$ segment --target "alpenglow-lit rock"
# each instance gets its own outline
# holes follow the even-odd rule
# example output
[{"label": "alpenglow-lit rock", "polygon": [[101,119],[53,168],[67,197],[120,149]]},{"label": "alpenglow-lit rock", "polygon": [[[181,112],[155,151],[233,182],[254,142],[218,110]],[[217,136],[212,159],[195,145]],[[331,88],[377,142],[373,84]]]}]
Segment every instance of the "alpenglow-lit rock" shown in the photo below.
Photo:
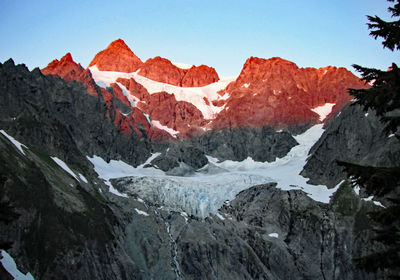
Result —
[{"label": "alpenglow-lit rock", "polygon": [[114,41],[104,50],[98,53],[90,63],[89,67],[96,65],[99,70],[106,71],[113,71],[124,72],[129,73],[134,72],[144,64],[131,50],[125,43],[122,39],[117,39],[119,40]]}]

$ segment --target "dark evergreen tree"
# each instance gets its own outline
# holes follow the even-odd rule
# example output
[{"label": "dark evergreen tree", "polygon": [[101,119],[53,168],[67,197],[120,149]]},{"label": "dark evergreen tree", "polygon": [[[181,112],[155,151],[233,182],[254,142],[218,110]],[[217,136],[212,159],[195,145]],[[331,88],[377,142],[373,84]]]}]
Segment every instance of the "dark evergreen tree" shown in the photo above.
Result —
[{"label": "dark evergreen tree", "polygon": [[[377,223],[375,239],[386,245],[386,250],[368,255],[355,260],[360,267],[370,272],[380,270],[389,269],[394,279],[400,279],[400,200],[399,196],[400,184],[400,159],[399,166],[390,168],[362,166],[355,163],[339,162],[339,165],[343,166],[350,177],[353,184],[362,187],[366,195],[374,195],[378,197],[387,197],[388,205],[369,215]],[[400,126],[400,70],[394,62],[391,67],[386,71],[362,67],[354,64],[355,69],[361,73],[363,80],[372,86],[367,89],[349,89],[349,91],[356,99],[355,104],[361,105],[365,111],[373,109],[385,125],[385,134],[393,133],[400,140],[399,130]],[[377,16],[368,16],[370,33],[375,39],[382,38],[383,47],[395,51],[400,50],[400,0],[387,0],[396,3],[388,9],[395,21],[385,21]]]}]

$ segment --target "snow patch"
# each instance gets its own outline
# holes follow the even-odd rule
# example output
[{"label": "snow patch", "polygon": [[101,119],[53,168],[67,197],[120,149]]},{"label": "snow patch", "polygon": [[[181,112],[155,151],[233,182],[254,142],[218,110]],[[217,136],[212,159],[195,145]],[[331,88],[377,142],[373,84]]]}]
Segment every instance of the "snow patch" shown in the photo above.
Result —
[{"label": "snow patch", "polygon": [[229,93],[225,93],[224,95],[219,97],[219,100],[227,100],[230,96],[230,94]]},{"label": "snow patch", "polygon": [[375,201],[373,200],[374,196],[370,196],[367,198],[362,198],[362,200],[366,201],[370,201],[374,203],[376,205],[384,208],[386,207],[379,202],[380,201]]},{"label": "snow patch", "polygon": [[151,120],[149,115],[145,113],[142,114],[146,117],[146,118],[149,124],[151,124]]},{"label": "snow patch", "polygon": [[181,69],[189,69],[193,67],[194,65],[187,64],[178,62],[172,62],[172,64]]},{"label": "snow patch", "polygon": [[[145,168],[143,167],[151,163],[151,161],[158,157],[158,156],[162,154],[159,152],[156,153],[153,153],[144,163],[138,166],[138,168]],[[168,147],[167,152],[169,149]]]},{"label": "snow patch", "polygon": [[104,180],[105,184],[109,186],[109,192],[110,192],[118,196],[125,197],[129,197],[125,194],[121,193],[113,187],[109,180],[113,178],[125,177],[136,173],[135,168],[129,165],[122,161],[111,160],[109,163],[105,162],[102,158],[97,156],[93,156],[92,158],[87,156],[87,159],[94,165],[94,169],[100,178]]},{"label": "snow patch", "polygon": [[184,212],[180,212],[180,215],[185,219],[185,223],[188,223],[188,214],[187,213],[183,211]]},{"label": "snow patch", "polygon": [[22,148],[23,147],[27,149],[27,147],[23,144],[18,141],[14,138],[6,133],[4,130],[0,130],[0,133],[2,133],[20,152],[24,155],[25,155],[25,153]]},{"label": "snow patch", "polygon": [[51,157],[51,159],[55,162],[63,169],[78,181],[79,181],[78,177],[76,175],[67,165],[67,164],[60,159],[56,157]]},{"label": "snow patch", "polygon": [[86,183],[88,183],[88,180],[80,173],[78,173],[79,178],[80,176],[81,181],[82,181]]},{"label": "snow patch", "polygon": [[327,103],[321,106],[316,107],[310,110],[316,113],[320,116],[320,121],[322,121],[332,112],[333,106],[337,105],[334,103]]},{"label": "snow patch", "polygon": [[126,96],[129,102],[132,107],[136,107],[136,103],[140,101],[136,96],[131,95],[127,88],[123,85],[121,83],[117,82],[116,84],[119,86],[122,91],[123,95]]},{"label": "snow patch", "polygon": [[105,184],[109,186],[109,192],[117,196],[124,197],[124,198],[128,198],[128,195],[120,192],[116,189],[113,186],[109,180],[107,180],[106,179]]},{"label": "snow patch", "polygon": [[225,220],[225,216],[224,218],[219,212],[216,212],[215,215],[216,216],[221,220]]},{"label": "snow patch", "polygon": [[270,237],[277,238],[279,237],[279,234],[277,233],[271,233],[267,235]]},{"label": "snow patch", "polygon": [[33,276],[28,272],[27,274],[22,273],[17,267],[15,262],[13,258],[4,250],[0,250],[2,258],[1,257],[0,261],[6,271],[16,280],[34,280]]},{"label": "snow patch", "polygon": [[135,212],[136,210],[137,214],[145,216],[149,216],[149,214],[147,212],[140,210],[136,208],[135,207]]},{"label": "snow patch", "polygon": [[172,137],[177,138],[177,136],[175,135],[179,134],[179,132],[173,129],[163,125],[157,120],[152,120],[151,122],[152,126],[153,126],[161,130],[163,130],[170,134]]},{"label": "snow patch", "polygon": [[248,88],[250,84],[246,83],[245,84],[244,83],[242,87]]}]

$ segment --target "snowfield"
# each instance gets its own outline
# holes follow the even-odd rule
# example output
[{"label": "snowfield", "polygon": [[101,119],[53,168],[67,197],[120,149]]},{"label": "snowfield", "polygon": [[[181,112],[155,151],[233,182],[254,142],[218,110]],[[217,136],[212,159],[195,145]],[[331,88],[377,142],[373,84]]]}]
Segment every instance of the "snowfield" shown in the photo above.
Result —
[{"label": "snowfield", "polygon": [[327,103],[321,106],[316,107],[310,110],[318,114],[320,117],[319,119],[321,122],[326,119],[327,116],[331,113],[333,108],[336,104],[334,103]]},{"label": "snowfield", "polygon": [[265,162],[256,162],[250,158],[240,162],[232,161],[219,162],[216,158],[208,157],[210,163],[192,176],[188,177],[169,176],[160,170],[153,168],[143,168],[146,164],[159,155],[154,154],[144,164],[135,168],[121,161],[111,161],[107,163],[99,157],[87,158],[92,162],[99,177],[107,181],[114,178],[128,177],[117,193],[122,196],[138,196],[143,199],[170,209],[203,218],[211,214],[218,214],[218,209],[228,200],[232,200],[239,192],[255,185],[276,182],[279,189],[286,190],[298,189],[304,191],[311,198],[319,202],[328,203],[332,195],[338,188],[329,189],[325,186],[317,186],[306,184],[307,179],[299,175],[306,161],[310,149],[323,133],[322,124],[312,127],[304,133],[295,137],[299,144],[293,148],[286,156],[271,163]]},{"label": "snowfield", "polygon": [[[123,78],[128,79],[132,78],[137,82],[144,86],[150,94],[164,91],[175,96],[177,101],[185,101],[191,103],[201,111],[205,119],[214,119],[218,113],[224,109],[223,105],[219,107],[213,105],[211,101],[218,100],[224,100],[228,98],[228,96],[223,97],[217,93],[224,88],[225,89],[230,82],[234,81],[238,77],[233,77],[221,78],[218,82],[202,87],[180,87],[172,85],[151,80],[138,74],[137,72],[129,73],[110,71],[99,71],[96,65],[89,68],[96,83],[101,87],[110,86],[110,84],[115,83],[118,78]],[[129,100],[135,104],[142,101],[133,96],[127,96]],[[124,94],[130,95],[126,88],[123,88]],[[209,101],[207,105],[206,99]]]}]

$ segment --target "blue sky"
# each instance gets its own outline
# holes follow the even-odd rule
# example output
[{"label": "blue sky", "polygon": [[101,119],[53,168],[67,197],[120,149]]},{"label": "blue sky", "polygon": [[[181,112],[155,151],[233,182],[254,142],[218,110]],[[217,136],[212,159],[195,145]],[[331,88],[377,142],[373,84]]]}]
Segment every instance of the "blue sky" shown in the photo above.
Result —
[{"label": "blue sky", "polygon": [[238,75],[246,59],[251,56],[266,58],[277,56],[293,61],[300,67],[323,67],[329,65],[348,67],[355,63],[363,66],[386,69],[394,62],[398,63],[398,54],[382,48],[380,41],[376,41],[368,35],[366,15],[379,15],[388,20],[387,9],[389,2],[382,0],[335,0],[331,1],[319,0],[287,1],[283,0],[237,1],[144,0],[136,1],[75,1],[71,0],[59,1],[54,0],[42,1],[0,0],[0,62],[12,57],[16,63],[25,63],[31,70],[35,67],[44,67],[53,59],[62,57],[65,53],[70,52],[75,60],[86,67],[98,51],[107,47],[110,42],[121,37],[142,61],[155,56],[162,56],[173,61],[196,65],[205,64],[214,67],[221,76]]}]

